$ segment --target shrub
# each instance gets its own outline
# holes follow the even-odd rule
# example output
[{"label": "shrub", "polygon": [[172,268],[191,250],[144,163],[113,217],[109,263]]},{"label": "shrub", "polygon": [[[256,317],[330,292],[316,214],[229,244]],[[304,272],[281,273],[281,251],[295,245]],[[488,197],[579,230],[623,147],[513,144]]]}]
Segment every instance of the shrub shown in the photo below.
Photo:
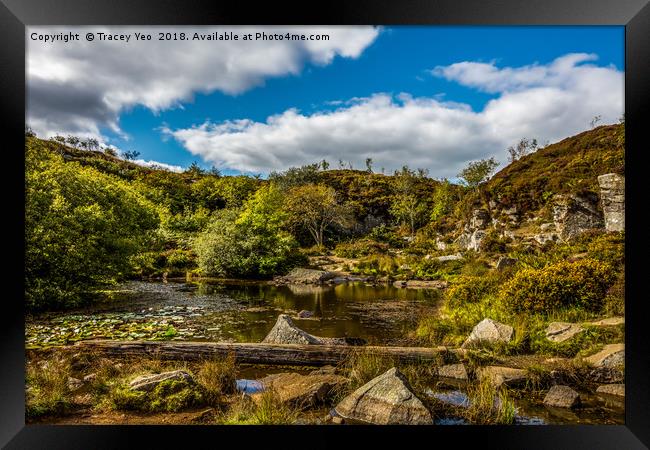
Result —
[{"label": "shrub", "polygon": [[363,240],[341,243],[336,246],[334,253],[337,256],[347,258],[357,258],[374,254],[378,254],[385,253],[388,249],[388,244],[383,243],[368,239],[363,239]]},{"label": "shrub", "polygon": [[482,276],[462,276],[457,278],[455,282],[450,287],[446,293],[447,303],[451,308],[470,303],[477,303],[485,296],[494,292],[497,287],[497,281],[494,277]]},{"label": "shrub", "polygon": [[587,246],[587,252],[589,257],[595,259],[608,263],[614,266],[624,265],[625,259],[625,238],[624,233],[608,233],[595,237]]},{"label": "shrub", "polygon": [[290,424],[294,423],[298,417],[298,409],[286,403],[282,402],[276,392],[272,390],[266,390],[260,394],[259,401],[256,403],[246,397],[242,397],[236,402],[231,407],[228,411],[222,418],[221,422],[228,425],[237,424],[272,425]]},{"label": "shrub", "polygon": [[585,259],[574,262],[561,262],[549,265],[540,269],[525,268],[516,273],[513,278],[504,285],[500,293],[501,299],[508,308],[515,312],[534,312],[545,313],[566,307],[576,307],[596,312],[602,308],[607,288],[614,282],[614,274],[610,266],[602,262],[591,259]]}]

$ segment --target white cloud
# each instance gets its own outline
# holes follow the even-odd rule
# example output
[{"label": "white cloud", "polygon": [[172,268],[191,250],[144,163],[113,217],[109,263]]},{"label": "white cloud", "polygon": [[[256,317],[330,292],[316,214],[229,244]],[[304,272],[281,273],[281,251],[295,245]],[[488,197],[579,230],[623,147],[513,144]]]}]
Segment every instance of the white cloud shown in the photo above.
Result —
[{"label": "white cloud", "polygon": [[220,166],[243,171],[266,172],[328,159],[334,167],[339,159],[350,161],[358,168],[364,167],[365,158],[372,157],[376,168],[396,169],[405,164],[429,169],[432,176],[453,178],[468,160],[492,156],[504,162],[506,148],[524,137],[537,138],[538,142],[555,141],[584,130],[595,115],[601,115],[604,123],[616,122],[623,112],[623,73],[614,68],[579,64],[596,59],[593,55],[571,54],[559,58],[545,66],[536,65],[517,68],[498,68],[493,64],[464,62],[434,69],[433,74],[476,88],[498,93],[498,97],[489,101],[481,111],[473,111],[469,105],[442,101],[440,96],[413,98],[406,93],[394,97],[388,94],[377,94],[371,97],[336,102],[340,109],[306,115],[294,109],[269,117],[264,123],[246,119],[204,124],[184,129],[163,129],[164,134],[174,137],[192,153]]},{"label": "white cloud", "polygon": [[[190,101],[195,93],[223,92],[234,96],[262,84],[266,78],[299,74],[307,62],[322,65],[330,64],[335,57],[357,58],[379,35],[378,28],[345,26],[341,27],[70,27],[29,27],[27,31],[27,120],[37,134],[47,137],[59,132],[101,138],[100,128],[107,127],[119,133],[119,114],[135,105],[142,105],[154,111],[180,106],[181,102]],[[185,32],[188,37],[197,32],[202,34],[233,32],[241,36],[247,33],[280,33],[329,34],[330,40],[284,41],[157,41],[159,31],[175,33]],[[129,42],[85,40],[86,32],[132,33],[150,33],[153,41],[137,41],[132,38]],[[30,39],[31,33],[52,34],[71,31],[81,34],[81,41],[47,43]]]},{"label": "white cloud", "polygon": [[184,171],[183,167],[176,165],[172,165],[161,162],[150,160],[137,159],[137,160],[130,161],[134,163],[145,167],[156,168],[161,168],[173,172],[179,173]]}]

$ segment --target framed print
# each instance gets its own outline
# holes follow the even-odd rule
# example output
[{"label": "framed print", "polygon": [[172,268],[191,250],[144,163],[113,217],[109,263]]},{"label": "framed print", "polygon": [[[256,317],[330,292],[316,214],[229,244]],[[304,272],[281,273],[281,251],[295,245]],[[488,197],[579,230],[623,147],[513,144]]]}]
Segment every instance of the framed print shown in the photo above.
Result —
[{"label": "framed print", "polygon": [[642,221],[625,211],[642,211],[644,130],[640,116],[648,107],[648,4],[642,1],[615,2],[337,2],[302,11],[269,4],[258,7],[202,2],[2,1],[2,101],[6,135],[6,179],[12,211],[7,213],[7,275],[1,439],[6,448],[120,448],[140,440],[148,447],[222,443],[227,438],[244,445],[285,446],[288,441],[321,447],[429,442],[446,435],[474,446],[489,443],[500,448],[648,448],[648,355],[643,343]]}]

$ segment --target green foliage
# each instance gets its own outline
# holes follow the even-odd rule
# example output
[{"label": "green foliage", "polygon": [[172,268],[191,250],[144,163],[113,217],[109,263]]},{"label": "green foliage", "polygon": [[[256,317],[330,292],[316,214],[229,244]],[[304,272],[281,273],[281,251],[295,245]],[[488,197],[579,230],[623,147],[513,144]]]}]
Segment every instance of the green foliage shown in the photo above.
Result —
[{"label": "green foliage", "polygon": [[458,175],[467,186],[474,188],[478,187],[482,183],[488,180],[491,175],[498,165],[499,163],[493,158],[489,158],[470,162],[465,169],[462,170]]},{"label": "green foliage", "polygon": [[453,283],[446,292],[446,297],[448,306],[454,308],[469,303],[477,303],[487,295],[495,293],[499,286],[499,278],[492,276],[462,276],[455,279]]},{"label": "green foliage", "polygon": [[333,253],[337,256],[347,258],[358,258],[374,254],[385,253],[388,249],[388,244],[383,243],[368,239],[362,239],[362,240],[340,243],[336,247]]},{"label": "green foliage", "polygon": [[291,188],[308,184],[318,184],[320,181],[320,173],[319,171],[321,167],[325,170],[329,165],[323,159],[323,163],[316,163],[299,167],[292,167],[283,172],[272,171],[268,176],[269,181],[273,182],[282,189],[286,190]]},{"label": "green foliage", "polygon": [[282,229],[286,216],[282,209],[283,195],[272,183],[258,190],[252,198],[246,202],[242,209],[230,209],[219,211],[204,232],[200,234],[194,242],[194,247],[199,267],[205,274],[235,277],[269,277],[276,274],[285,273],[304,258],[297,252],[298,244],[292,236]]},{"label": "green foliage", "polygon": [[576,307],[592,311],[597,311],[602,307],[607,289],[615,281],[611,266],[599,261],[590,259],[585,259],[574,262],[559,262],[540,269],[525,268],[516,273],[513,278],[504,285],[500,293],[501,298],[510,309],[517,312],[532,312],[547,313],[565,307]]},{"label": "green foliage", "polygon": [[315,241],[316,245],[320,246],[324,245],[324,233],[328,227],[337,225],[341,227],[349,227],[352,223],[351,209],[338,201],[336,192],[333,188],[322,185],[307,184],[289,189],[283,209],[288,213],[288,219],[294,226],[301,227],[307,230]]},{"label": "green foliage", "polygon": [[192,407],[201,406],[205,404],[204,396],[199,386],[184,380],[166,380],[161,382],[150,392],[132,390],[126,386],[120,385],[113,388],[108,395],[107,400],[109,407],[118,410],[131,410],[149,412],[177,412]]},{"label": "green foliage", "polygon": [[26,142],[25,283],[26,305],[31,310],[70,306],[81,302],[84,293],[122,277],[130,272],[129,258],[140,250],[148,241],[150,234],[159,224],[158,209],[143,197],[139,191],[124,181],[112,176],[103,174],[92,168],[64,162],[62,158],[42,148],[40,141],[32,139]]},{"label": "green foliage", "polygon": [[432,205],[430,217],[431,222],[435,223],[439,222],[452,211],[456,198],[453,191],[451,183],[445,178],[435,190],[434,190],[432,198]]},{"label": "green foliage", "polygon": [[625,262],[625,236],[624,231],[620,233],[611,233],[601,234],[595,237],[587,246],[587,251],[588,257],[607,263],[615,267],[623,265]]},{"label": "green foliage", "polygon": [[411,235],[413,236],[417,227],[422,224],[428,209],[427,205],[417,194],[417,188],[420,179],[425,178],[424,173],[411,170],[405,165],[401,171],[395,171],[394,182],[395,193],[390,208],[390,213],[399,221],[404,224],[408,225]]},{"label": "green foliage", "polygon": [[501,254],[506,253],[507,249],[507,244],[512,240],[507,238],[501,237],[497,231],[492,228],[484,237],[480,244],[480,250],[485,253],[497,254]]}]

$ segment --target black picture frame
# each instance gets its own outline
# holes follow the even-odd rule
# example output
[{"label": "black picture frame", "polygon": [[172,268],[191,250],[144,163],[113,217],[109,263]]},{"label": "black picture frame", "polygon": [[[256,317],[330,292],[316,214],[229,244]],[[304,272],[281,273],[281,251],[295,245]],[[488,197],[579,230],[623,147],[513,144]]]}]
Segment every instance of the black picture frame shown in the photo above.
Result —
[{"label": "black picture frame", "polygon": [[[0,83],[2,123],[6,129],[3,138],[3,178],[6,203],[12,203],[11,211],[5,212],[6,246],[13,242],[14,248],[6,250],[7,265],[3,292],[0,385],[0,443],[7,448],[90,449],[132,447],[138,440],[143,448],[234,445],[245,447],[255,439],[258,446],[285,446],[293,443],[310,447],[349,447],[354,439],[357,445],[441,445],[440,437],[450,438],[455,444],[499,448],[523,448],[588,449],[607,448],[628,449],[647,448],[650,444],[650,358],[644,337],[646,322],[641,270],[646,240],[641,234],[642,223],[628,214],[626,236],[635,245],[626,245],[626,382],[625,425],[615,426],[585,425],[546,426],[390,427],[230,427],[190,426],[70,426],[24,425],[24,354],[23,267],[15,261],[25,254],[20,236],[24,236],[24,193],[23,158],[25,111],[25,25],[114,25],[249,24],[494,25],[625,25],[625,90],[627,211],[642,211],[643,166],[640,162],[642,152],[650,150],[642,113],[649,111],[650,25],[650,6],[646,0],[537,0],[524,2],[517,0],[471,0],[331,1],[326,4],[281,5],[277,1],[254,4],[239,2],[148,0],[66,0],[57,2],[44,0],[0,0]],[[236,444],[227,444],[226,438],[235,439]]]}]

